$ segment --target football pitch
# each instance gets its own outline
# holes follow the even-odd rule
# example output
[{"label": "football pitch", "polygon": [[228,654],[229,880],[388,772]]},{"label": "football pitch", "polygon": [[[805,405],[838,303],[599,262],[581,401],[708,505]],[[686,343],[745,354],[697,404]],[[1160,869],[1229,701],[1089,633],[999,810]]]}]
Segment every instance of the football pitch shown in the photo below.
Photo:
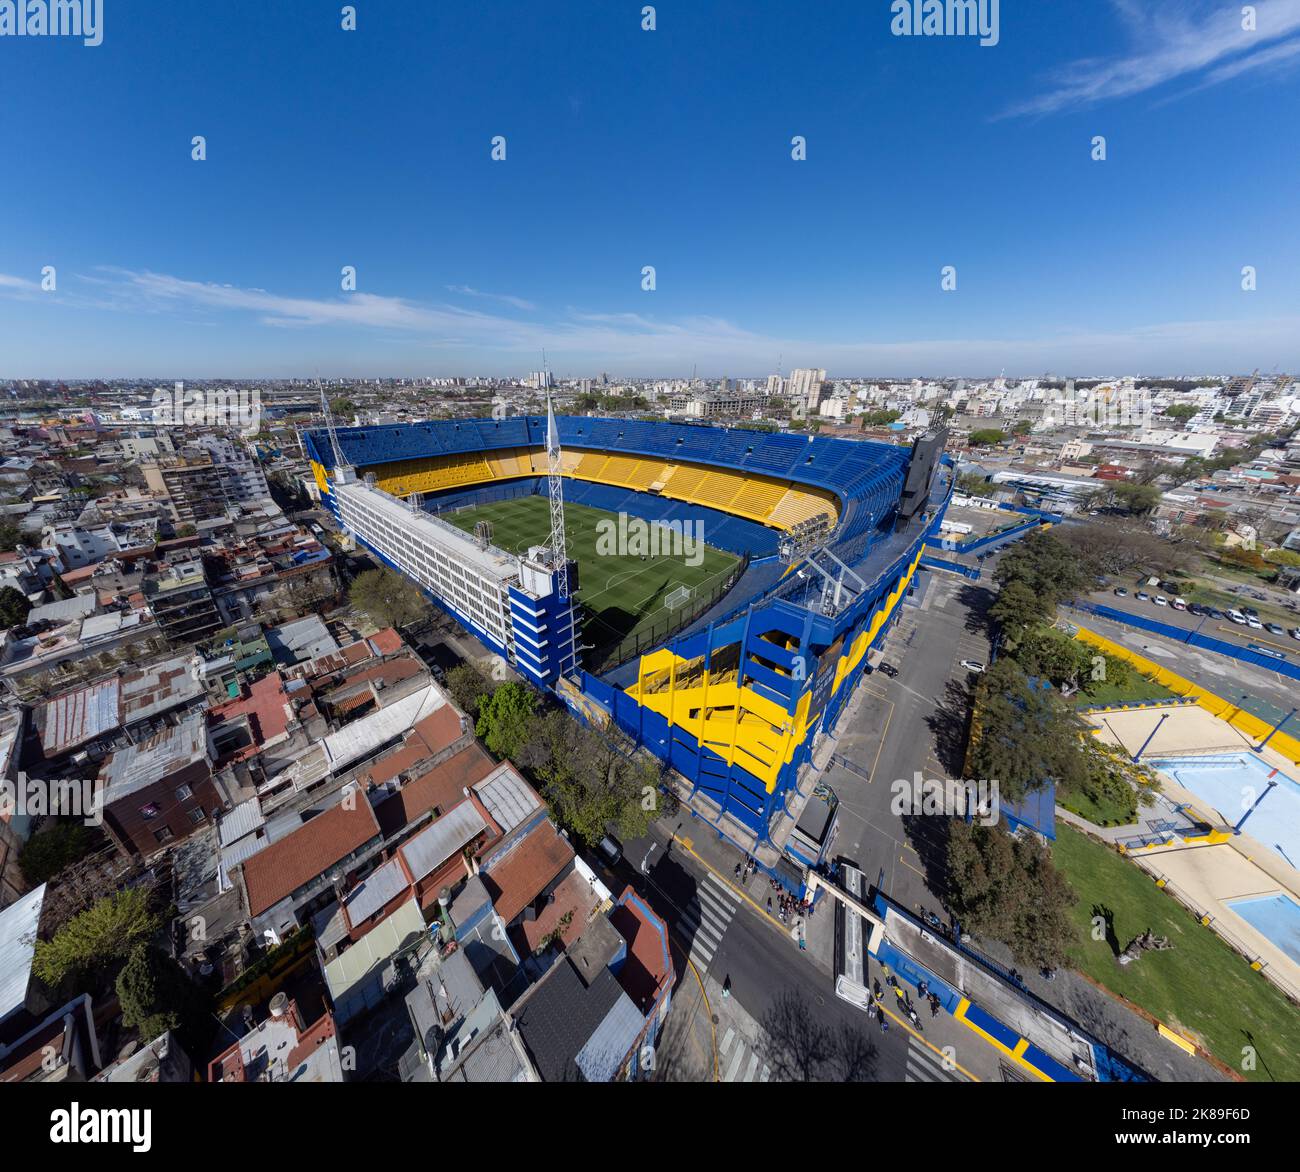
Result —
[{"label": "football pitch", "polygon": [[[667,629],[681,611],[666,607],[665,598],[683,587],[692,592],[681,607],[692,608],[720,586],[740,559],[699,542],[697,549],[671,542],[668,533],[660,531],[658,551],[642,555],[632,543],[615,544],[609,536],[609,525],[618,526],[619,514],[578,504],[566,504],[564,510],[568,556],[578,563],[578,597],[584,609],[583,640],[598,649],[659,627]],[[508,552],[525,554],[529,547],[548,543],[550,532],[550,503],[547,497],[533,495],[480,505],[471,505],[442,515],[443,519],[472,534],[478,520],[492,522],[492,544]],[[629,516],[625,522],[629,533],[644,522]],[[598,524],[608,522],[603,540]],[[626,547],[634,552],[611,552]]]}]

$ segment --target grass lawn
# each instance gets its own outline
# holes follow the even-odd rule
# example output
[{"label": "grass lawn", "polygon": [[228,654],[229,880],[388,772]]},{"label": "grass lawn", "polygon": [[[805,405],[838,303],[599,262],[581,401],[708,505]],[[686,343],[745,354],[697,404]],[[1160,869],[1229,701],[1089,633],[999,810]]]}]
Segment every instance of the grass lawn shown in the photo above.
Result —
[{"label": "grass lawn", "polygon": [[[1165,894],[1136,865],[1068,827],[1058,824],[1058,838],[1053,850],[1054,860],[1079,897],[1071,913],[1079,931],[1071,962],[1102,985],[1135,1003],[1169,1026],[1190,1037],[1231,1068],[1241,1070],[1243,1047],[1253,1046],[1257,1053],[1256,1070],[1241,1072],[1252,1081],[1300,1081],[1300,1012],[1270,983],[1208,929],[1201,927],[1173,897]],[[1171,951],[1151,952],[1124,969],[1114,959],[1135,936],[1148,929],[1171,940]],[[1107,939],[1092,939],[1092,917],[1106,916],[1112,924]]]},{"label": "grass lawn", "polygon": [[1081,690],[1072,698],[1077,708],[1085,708],[1135,702],[1176,699],[1176,694],[1157,682],[1140,675],[1135,671],[1130,671],[1128,679],[1123,684],[1106,681],[1091,681],[1089,685],[1091,690],[1086,692]]},{"label": "grass lawn", "polygon": [[1097,799],[1085,793],[1062,794],[1058,791],[1057,800],[1063,807],[1080,816],[1097,826],[1114,826],[1127,825],[1133,822],[1134,818],[1128,807],[1120,805],[1119,801],[1103,796]]},{"label": "grass lawn", "polygon": [[[584,641],[598,648],[657,626],[667,626],[673,613],[664,606],[664,596],[682,585],[694,591],[686,606],[691,606],[725,580],[739,558],[700,543],[693,556],[686,556],[686,546],[673,544],[665,534],[661,539],[658,554],[598,552],[600,521],[617,521],[617,514],[577,504],[565,504],[564,514],[569,556],[578,562],[578,598],[585,608]],[[550,532],[550,503],[547,497],[529,496],[469,507],[442,515],[443,519],[472,534],[476,522],[487,519],[493,526],[493,544],[512,553],[526,553],[528,547],[547,543]]]}]

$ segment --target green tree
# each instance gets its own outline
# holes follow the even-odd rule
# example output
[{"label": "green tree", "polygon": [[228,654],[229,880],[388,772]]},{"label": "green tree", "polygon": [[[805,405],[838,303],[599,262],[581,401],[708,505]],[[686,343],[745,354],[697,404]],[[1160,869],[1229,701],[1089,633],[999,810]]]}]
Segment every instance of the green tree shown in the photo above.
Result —
[{"label": "green tree", "polygon": [[20,544],[33,547],[39,544],[40,534],[34,531],[25,531],[12,521],[6,520],[0,522],[0,550],[12,551]]},{"label": "green tree", "polygon": [[1165,417],[1182,422],[1189,420],[1199,413],[1200,408],[1192,404],[1174,404],[1165,408],[1163,413]]},{"label": "green tree", "polygon": [[1080,784],[1087,768],[1080,746],[1082,727],[1078,717],[1066,707],[1057,693],[1042,682],[1032,682],[1014,661],[1004,656],[983,676],[976,697],[976,732],[969,763],[979,778],[997,781],[1001,797],[1015,802],[1052,781],[1067,787]]},{"label": "green tree", "polygon": [[1023,581],[1016,580],[1008,583],[1001,588],[989,609],[989,615],[1013,641],[1018,638],[1020,632],[1027,627],[1043,621],[1051,614],[1047,600]]},{"label": "green tree", "polygon": [[1039,628],[1026,633],[1013,653],[1016,661],[1028,676],[1048,680],[1058,687],[1067,683],[1078,683],[1089,679],[1093,654],[1092,649],[1077,641],[1066,637],[1049,628]]},{"label": "green tree", "polygon": [[24,625],[32,608],[32,604],[27,597],[15,588],[10,586],[0,587],[0,626],[7,627]]},{"label": "green tree", "polygon": [[1049,532],[1038,530],[1029,534],[1003,556],[993,577],[1000,586],[1019,581],[1042,598],[1045,607],[1053,608],[1060,602],[1073,597],[1087,586],[1088,573],[1071,549]]},{"label": "green tree", "polygon": [[973,447],[990,446],[1002,443],[1007,437],[1000,429],[981,429],[971,432],[968,438],[968,444]]},{"label": "green tree", "polygon": [[965,472],[958,477],[958,489],[969,496],[987,497],[992,495],[997,491],[997,487],[983,476],[973,472]]},{"label": "green tree", "polygon": [[1159,488],[1152,484],[1146,484],[1123,482],[1115,482],[1111,490],[1112,499],[1115,505],[1130,514],[1141,515],[1151,512],[1161,502],[1162,494]]},{"label": "green tree", "polygon": [[447,671],[445,679],[445,686],[455,704],[463,711],[477,720],[481,704],[493,692],[493,681],[475,665],[470,663],[463,663]]},{"label": "green tree", "polygon": [[493,753],[500,757],[514,759],[537,732],[539,696],[524,684],[512,681],[501,685],[481,702],[475,732]]},{"label": "green tree", "polygon": [[386,567],[361,573],[352,583],[349,598],[352,605],[381,627],[399,627],[409,625],[426,616],[432,608],[418,585],[404,576]]},{"label": "green tree", "polygon": [[36,976],[52,989],[58,988],[66,978],[92,978],[126,957],[136,944],[150,939],[159,929],[161,920],[151,907],[150,892],[141,888],[129,888],[99,900],[87,910],[72,918],[48,941],[36,940],[32,969]]},{"label": "green tree", "polygon": [[135,945],[115,981],[124,1024],[138,1032],[141,1041],[146,1044],[169,1030],[179,1032],[188,1053],[201,1053],[211,1033],[206,997],[174,959],[156,947],[144,942]]},{"label": "green tree", "polygon": [[61,872],[64,868],[91,853],[103,842],[103,835],[78,820],[60,819],[51,822],[36,833],[24,844],[19,853],[18,862],[25,880],[33,887],[45,882]]},{"label": "green tree", "polygon": [[1015,423],[1012,428],[1012,435],[1019,437],[1027,436],[1032,430],[1032,422],[1028,420],[1020,420]]},{"label": "green tree", "polygon": [[1065,878],[1056,870],[1049,852],[1034,836],[1009,835],[1001,826],[986,826],[954,818],[950,824],[948,855],[950,907],[965,929],[1000,940],[1009,947],[1018,963],[1039,968],[1056,968],[1066,960],[1076,935],[1068,911],[1077,899]]}]

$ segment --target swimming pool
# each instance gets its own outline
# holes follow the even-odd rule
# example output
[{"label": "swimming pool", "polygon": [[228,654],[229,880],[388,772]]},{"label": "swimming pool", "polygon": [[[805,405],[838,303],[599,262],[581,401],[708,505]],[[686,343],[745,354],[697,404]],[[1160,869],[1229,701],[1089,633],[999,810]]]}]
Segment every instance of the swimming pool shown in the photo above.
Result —
[{"label": "swimming pool", "polygon": [[1300,964],[1300,906],[1286,895],[1279,894],[1228,901],[1230,909],[1267,938],[1293,960]]},{"label": "swimming pool", "polygon": [[[1167,774],[1185,789],[1203,799],[1230,827],[1238,823],[1249,807],[1261,794],[1265,795],[1242,827],[1242,832],[1265,844],[1291,866],[1300,869],[1300,784],[1250,752],[1179,757],[1147,758],[1146,763]],[[1269,789],[1270,781],[1277,783]]]}]

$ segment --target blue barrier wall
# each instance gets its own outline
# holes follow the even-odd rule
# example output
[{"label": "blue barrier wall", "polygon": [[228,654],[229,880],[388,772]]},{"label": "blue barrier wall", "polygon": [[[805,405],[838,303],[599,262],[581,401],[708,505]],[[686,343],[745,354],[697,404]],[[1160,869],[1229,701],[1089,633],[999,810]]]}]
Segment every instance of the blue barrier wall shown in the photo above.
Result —
[{"label": "blue barrier wall", "polygon": [[1070,604],[1074,609],[1121,623],[1266,669],[1300,681],[1300,665],[1282,658],[1274,658],[1213,637],[1197,634],[1189,630],[1097,604],[1075,601]]}]

